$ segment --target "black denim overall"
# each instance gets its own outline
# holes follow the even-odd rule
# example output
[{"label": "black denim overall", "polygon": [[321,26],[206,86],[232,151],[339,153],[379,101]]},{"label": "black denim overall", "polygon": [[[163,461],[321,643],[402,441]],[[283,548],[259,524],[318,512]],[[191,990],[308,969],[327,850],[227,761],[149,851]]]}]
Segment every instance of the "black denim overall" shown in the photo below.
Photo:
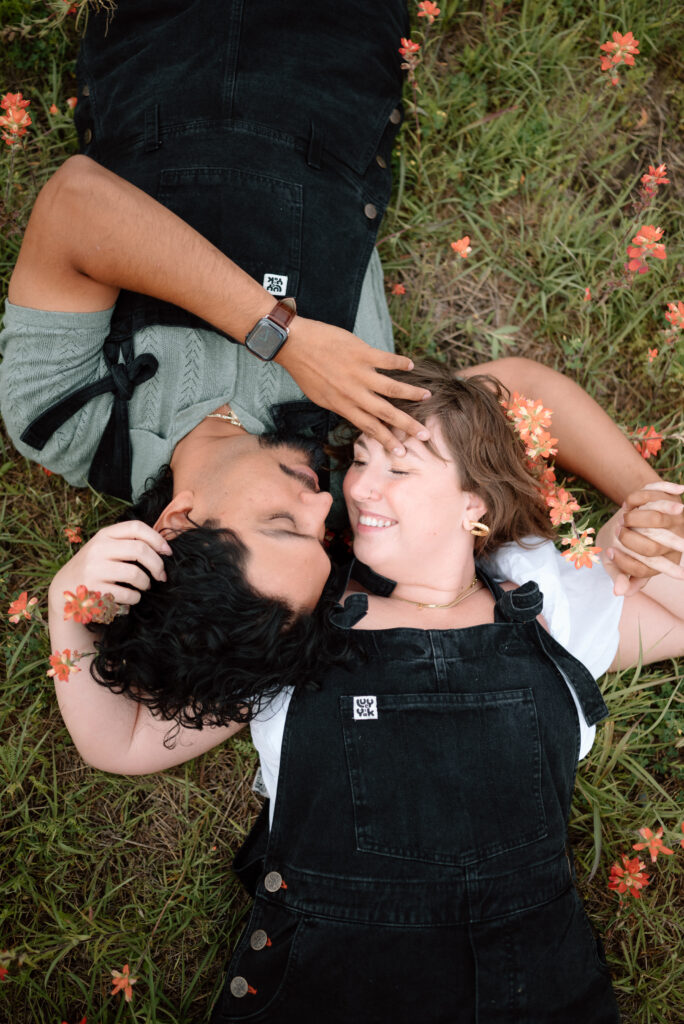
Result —
[{"label": "black denim overall", "polygon": [[[578,715],[560,669],[570,678],[590,724],[606,716],[606,706],[590,673],[536,624],[542,598],[534,582],[508,593],[486,580],[497,601],[494,623],[450,631],[399,629],[353,632],[360,648],[352,667],[332,669],[319,692],[298,692],[291,701],[285,729],[273,827],[267,839],[259,827],[238,856],[244,877],[254,872],[255,900],[251,918],[233,956],[212,1024],[240,1021],[303,1024],[614,1024],[619,1018],[606,964],[575,889],[565,835],[579,747]],[[337,626],[348,629],[365,614],[368,599],[359,593],[333,613]],[[381,592],[390,593],[393,583],[376,578]]]},{"label": "black denim overall", "polygon": [[[169,207],[275,295],[294,296],[301,315],[352,330],[365,272],[391,192],[391,150],[402,115],[400,38],[409,34],[406,0],[338,0],[316,4],[308,0],[119,0],[114,11],[91,9],[78,60],[79,93],[75,119],[82,151]],[[99,446],[89,478],[94,487],[122,497],[131,496],[126,406],[133,392],[156,372],[156,361],[134,364],[132,342],[135,331],[148,323],[210,327],[184,310],[153,298],[122,291],[116,306],[105,352],[111,372],[105,379],[66,397],[33,422],[22,439],[39,451],[57,427],[93,396],[110,390],[116,396],[109,437]]]}]

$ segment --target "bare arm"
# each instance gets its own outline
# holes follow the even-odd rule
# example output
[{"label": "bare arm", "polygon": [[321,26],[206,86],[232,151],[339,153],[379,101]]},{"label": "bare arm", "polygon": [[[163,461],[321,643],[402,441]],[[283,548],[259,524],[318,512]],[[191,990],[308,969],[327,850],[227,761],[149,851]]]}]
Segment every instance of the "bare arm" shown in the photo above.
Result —
[{"label": "bare arm", "polygon": [[95,636],[83,624],[64,619],[65,590],[74,593],[79,584],[102,593],[111,592],[118,603],[133,604],[139,600],[139,590],[149,587],[149,577],[135,562],[146,567],[158,580],[165,577],[160,553],[169,551],[166,541],[150,527],[140,522],[125,522],[100,530],[55,576],[49,589],[49,623],[52,648],[57,651],[67,649],[87,653],[78,663],[79,670],[66,681],[55,678],[56,693],[63,719],[80,754],[87,763],[108,772],[134,775],[156,772],[191,759],[221,743],[244,727],[242,723],[233,723],[226,727],[207,727],[201,731],[181,728],[171,749],[164,746],[164,740],[174,723],[152,716],[148,708],[124,694],[117,694],[96,682],[90,672]]},{"label": "bare arm", "polygon": [[[187,309],[241,342],[257,320],[272,309],[275,301],[270,294],[190,226],[145,193],[83,155],[69,158],[43,187],[34,207],[10,285],[9,298],[16,305],[66,312],[90,312],[110,308],[122,288],[148,294]],[[378,368],[410,369],[411,360],[374,349],[348,331],[298,316],[291,325],[289,339],[276,358],[313,402],[339,413],[391,449],[398,445],[387,424],[396,425],[411,435],[423,432],[424,426],[390,405],[383,395],[420,400],[424,391],[377,373]]]}]

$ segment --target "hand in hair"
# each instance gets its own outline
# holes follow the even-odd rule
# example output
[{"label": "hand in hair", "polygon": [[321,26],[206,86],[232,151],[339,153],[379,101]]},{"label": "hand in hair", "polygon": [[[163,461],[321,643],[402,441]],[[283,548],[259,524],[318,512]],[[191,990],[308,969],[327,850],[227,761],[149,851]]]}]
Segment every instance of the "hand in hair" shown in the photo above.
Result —
[{"label": "hand in hair", "polygon": [[166,577],[162,555],[170,555],[171,549],[165,538],[151,527],[140,521],[126,521],[102,529],[82,547],[56,575],[50,586],[50,603],[63,608],[63,591],[75,591],[77,586],[84,585],[89,589],[111,594],[116,602],[125,606],[139,603],[141,591],[149,589],[152,577],[163,582]]},{"label": "hand in hair", "polygon": [[684,505],[677,499],[684,491],[684,486],[662,481],[650,484],[628,496],[623,506],[601,531],[601,543],[604,548],[606,559],[619,571],[615,578],[615,593],[629,596],[635,593],[653,576],[661,573],[676,580],[684,580],[684,558]]}]

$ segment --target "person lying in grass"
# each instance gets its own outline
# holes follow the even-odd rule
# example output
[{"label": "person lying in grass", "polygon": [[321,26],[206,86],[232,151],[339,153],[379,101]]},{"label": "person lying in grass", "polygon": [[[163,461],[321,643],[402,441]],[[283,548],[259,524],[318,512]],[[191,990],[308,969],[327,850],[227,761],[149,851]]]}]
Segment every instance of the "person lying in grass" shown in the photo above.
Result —
[{"label": "person lying in grass", "polygon": [[[306,614],[301,656],[288,637],[289,619],[271,623],[270,643],[297,680],[287,687],[272,676],[250,697],[245,674],[234,677],[223,669],[222,629],[233,611],[221,550],[242,542],[227,529],[176,523],[124,522],[101,531],[57,574],[49,590],[52,643],[85,652],[78,676],[55,682],[63,718],[80,752],[92,765],[123,774],[153,772],[189,759],[232,736],[249,720],[271,800],[239,860],[256,897],[252,918],[233,956],[213,1020],[410,1022],[521,1019],[562,1022],[619,1020],[607,968],[580,905],[566,848],[566,827],[577,760],[590,749],[596,724],[607,712],[593,678],[606,669],[677,656],[684,650],[683,573],[654,577],[640,593],[617,597],[601,566],[576,572],[553,548],[546,510],[500,403],[498,384],[487,378],[456,379],[446,369],[426,364],[408,377],[433,395],[417,409],[432,439],[402,438],[408,453],[399,459],[370,437],[359,435],[344,487],[357,561],[331,577],[318,613]],[[318,491],[314,472],[285,449],[274,449],[293,484],[293,503],[265,529],[291,534],[280,542],[302,545],[322,539],[329,498]],[[620,514],[600,535],[612,549],[621,518],[682,551],[681,506],[671,499],[683,489],[667,485],[631,497],[638,510]],[[82,623],[64,617],[64,595],[83,584],[130,608],[96,636]],[[186,585],[184,571],[200,551],[216,583],[205,592],[196,576]],[[254,606],[255,659],[269,659]]]}]

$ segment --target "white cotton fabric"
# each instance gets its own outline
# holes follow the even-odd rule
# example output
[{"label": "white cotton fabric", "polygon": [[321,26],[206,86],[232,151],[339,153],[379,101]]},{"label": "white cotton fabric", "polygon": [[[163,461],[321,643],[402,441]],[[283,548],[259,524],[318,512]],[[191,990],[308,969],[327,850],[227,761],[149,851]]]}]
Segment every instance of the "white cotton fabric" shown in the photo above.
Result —
[{"label": "white cotton fabric", "polygon": [[[543,615],[551,635],[576,658],[597,678],[609,668],[617,650],[619,639],[619,624],[624,598],[614,596],[612,581],[600,564],[578,570],[560,554],[551,541],[539,542],[530,537],[530,548],[515,543],[503,546],[483,566],[498,581],[510,581],[520,585],[529,580],[536,581],[544,597]],[[280,693],[250,724],[252,738],[260,758],[263,781],[271,799],[270,812],[272,823],[276,795],[284,728],[292,690],[288,688]],[[588,755],[594,740],[596,727],[587,724],[572,686],[565,678],[577,709],[580,731],[579,760]]]}]

